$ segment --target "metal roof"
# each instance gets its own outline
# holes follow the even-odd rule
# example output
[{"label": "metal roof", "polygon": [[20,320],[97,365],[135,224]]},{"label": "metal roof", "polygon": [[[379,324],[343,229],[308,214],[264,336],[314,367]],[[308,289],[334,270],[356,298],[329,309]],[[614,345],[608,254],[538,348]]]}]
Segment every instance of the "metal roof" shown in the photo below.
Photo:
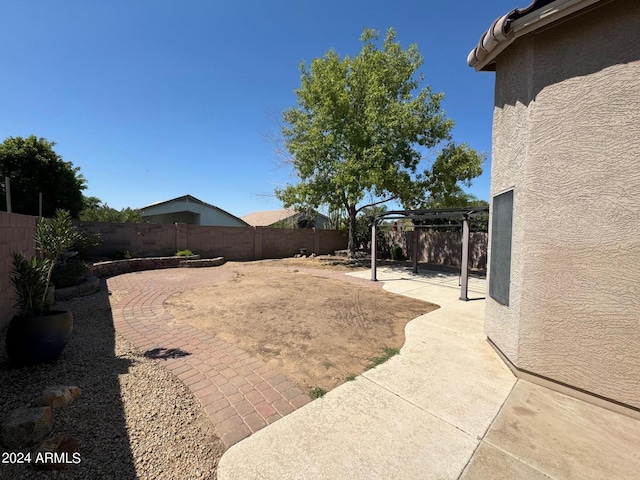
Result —
[{"label": "metal roof", "polygon": [[372,219],[376,223],[385,220],[405,219],[416,220],[450,219],[459,220],[466,218],[473,218],[489,212],[489,206],[479,206],[477,207],[463,207],[451,208],[429,209],[405,210],[399,210],[387,211],[376,216]]}]

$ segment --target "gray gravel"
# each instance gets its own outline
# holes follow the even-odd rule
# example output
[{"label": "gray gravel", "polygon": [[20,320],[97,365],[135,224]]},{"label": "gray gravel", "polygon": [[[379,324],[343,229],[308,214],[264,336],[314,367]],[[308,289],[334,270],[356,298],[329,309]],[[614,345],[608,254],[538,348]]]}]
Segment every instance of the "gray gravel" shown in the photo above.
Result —
[{"label": "gray gravel", "polygon": [[[132,345],[114,332],[108,294],[104,289],[94,295],[57,303],[56,308],[72,310],[74,315],[74,331],[63,355],[55,364],[15,369],[8,368],[4,346],[4,334],[0,335],[0,421],[13,409],[34,404],[44,388],[51,385],[74,385],[82,388],[82,395],[71,405],[54,411],[55,424],[52,435],[63,433],[71,435],[77,439],[81,463],[56,472],[37,471],[32,465],[0,464],[0,479],[173,479],[215,479],[217,463],[224,450],[222,442],[215,436],[212,424],[186,386],[169,372],[134,349]],[[35,451],[36,445],[19,451]],[[114,292],[113,299],[121,296],[121,292]],[[0,445],[0,455],[8,450]]]}]

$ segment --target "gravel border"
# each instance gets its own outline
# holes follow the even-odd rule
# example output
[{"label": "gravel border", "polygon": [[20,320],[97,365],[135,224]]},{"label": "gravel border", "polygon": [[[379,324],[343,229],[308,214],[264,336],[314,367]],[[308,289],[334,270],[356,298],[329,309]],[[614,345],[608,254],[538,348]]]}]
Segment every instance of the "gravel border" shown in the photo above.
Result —
[{"label": "gravel border", "polygon": [[[68,465],[65,470],[45,472],[36,470],[33,465],[0,464],[0,479],[215,479],[217,464],[224,451],[224,446],[214,433],[213,425],[187,387],[178,379],[153,360],[146,358],[127,341],[115,333],[111,316],[110,296],[104,287],[93,295],[56,303],[56,308],[73,310],[74,330],[64,353],[55,364],[13,369],[8,368],[4,344],[4,331],[0,336],[0,422],[13,410],[22,406],[35,406],[35,401],[45,387],[53,385],[73,385],[81,388],[82,395],[69,406],[54,411],[54,428],[51,436],[63,433],[73,436],[77,440],[81,461],[78,465]],[[25,453],[37,449],[37,444],[19,451]],[[120,292],[114,292],[111,302],[118,300]],[[0,447],[0,452],[16,451]]]}]

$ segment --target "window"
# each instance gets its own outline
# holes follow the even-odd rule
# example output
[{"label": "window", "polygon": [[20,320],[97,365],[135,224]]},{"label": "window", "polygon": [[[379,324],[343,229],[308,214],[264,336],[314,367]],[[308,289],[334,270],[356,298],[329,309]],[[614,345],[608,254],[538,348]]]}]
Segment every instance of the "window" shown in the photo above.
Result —
[{"label": "window", "polygon": [[490,275],[489,294],[493,299],[502,304],[508,306],[509,304],[511,255],[513,208],[513,190],[509,191],[493,197],[492,214]]}]

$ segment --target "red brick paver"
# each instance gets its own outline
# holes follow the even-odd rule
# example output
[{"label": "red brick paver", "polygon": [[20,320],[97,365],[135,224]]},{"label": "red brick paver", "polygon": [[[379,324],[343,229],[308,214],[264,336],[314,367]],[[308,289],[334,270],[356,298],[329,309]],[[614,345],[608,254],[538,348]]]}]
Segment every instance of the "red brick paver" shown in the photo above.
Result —
[{"label": "red brick paver", "polygon": [[312,399],[285,376],[259,359],[251,356],[245,351],[214,336],[187,325],[176,324],[172,315],[165,311],[163,303],[172,294],[217,283],[230,277],[231,270],[210,267],[198,269],[178,269],[135,272],[108,278],[107,283],[110,292],[125,293],[124,297],[112,303],[113,322],[117,332],[148,356],[155,358],[188,386],[214,424],[217,434],[228,447],[306,404]]}]

